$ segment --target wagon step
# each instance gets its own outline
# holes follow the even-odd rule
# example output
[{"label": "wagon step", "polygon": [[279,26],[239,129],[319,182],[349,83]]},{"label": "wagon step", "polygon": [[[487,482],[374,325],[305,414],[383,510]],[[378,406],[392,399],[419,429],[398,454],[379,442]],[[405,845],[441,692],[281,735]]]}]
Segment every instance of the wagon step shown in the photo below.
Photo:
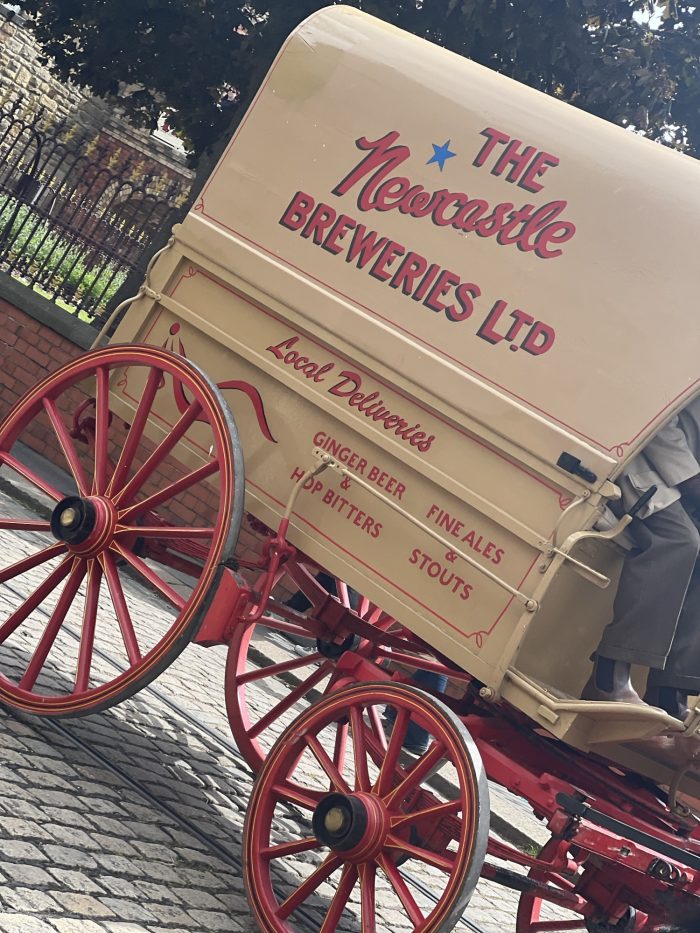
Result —
[{"label": "wagon step", "polygon": [[[594,808],[575,797],[564,793],[558,793],[556,797],[557,804],[568,814],[581,819],[610,831],[624,839],[628,839],[651,850],[674,860],[694,870],[700,870],[700,855],[696,855],[671,843],[657,838],[641,830],[635,828]],[[658,865],[655,870],[661,872],[664,866]],[[649,869],[651,874],[654,866],[653,862]],[[661,880],[673,880],[663,878]]]}]

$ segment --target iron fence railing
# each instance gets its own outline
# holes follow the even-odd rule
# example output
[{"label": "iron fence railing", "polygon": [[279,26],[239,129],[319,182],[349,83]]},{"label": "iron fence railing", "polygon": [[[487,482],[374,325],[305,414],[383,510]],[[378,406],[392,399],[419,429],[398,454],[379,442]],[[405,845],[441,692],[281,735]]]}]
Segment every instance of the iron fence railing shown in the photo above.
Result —
[{"label": "iron fence railing", "polygon": [[75,142],[74,133],[62,126],[42,129],[42,111],[23,116],[19,102],[0,110],[0,268],[69,311],[97,324],[110,312],[115,294],[132,271],[143,271],[155,235],[172,224],[189,191],[186,182],[155,173],[140,171],[145,161],[117,155],[107,141]]}]

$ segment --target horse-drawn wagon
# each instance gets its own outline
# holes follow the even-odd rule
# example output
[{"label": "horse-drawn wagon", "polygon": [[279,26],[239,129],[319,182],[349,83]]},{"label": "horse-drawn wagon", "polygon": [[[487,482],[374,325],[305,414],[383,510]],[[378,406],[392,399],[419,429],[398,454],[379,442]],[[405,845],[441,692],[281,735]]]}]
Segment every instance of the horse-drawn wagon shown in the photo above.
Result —
[{"label": "horse-drawn wagon", "polygon": [[[687,762],[667,758],[654,738],[696,733],[700,711],[683,723],[652,707],[578,700],[601,629],[608,621],[624,549],[618,541],[626,518],[606,533],[595,529],[627,462],[697,391],[697,348],[693,341],[698,165],[351,9],[336,6],[312,16],[291,35],[191,212],[152,265],[146,283],[108,341],[48,377],[20,401],[0,428],[0,462],[51,503],[44,516],[0,518],[0,533],[22,539],[25,556],[0,568],[16,608],[0,622],[2,702],[43,715],[77,715],[109,707],[147,684],[191,642],[228,645],[226,701],[234,736],[257,777],[244,837],[246,882],[256,919],[268,931],[296,929],[305,903],[329,879],[336,887],[322,930],[331,931],[354,909],[365,931],[374,930],[376,898],[392,898],[413,930],[448,930],[460,916],[480,875],[523,890],[516,931],[697,929],[700,886],[700,835],[687,800],[700,795],[700,779]],[[537,858],[488,837],[488,777],[525,798],[553,835]],[[316,641],[314,652],[261,663],[253,644],[261,628]],[[128,574],[144,581],[164,605],[160,630],[145,629],[124,592]],[[27,465],[23,452],[51,447],[73,481],[61,489]],[[430,734],[427,751],[411,756],[402,748],[411,722]],[[410,670],[447,675],[448,693],[418,689]],[[280,870],[292,858],[307,871],[291,892],[280,894]],[[263,544],[255,556],[235,546],[251,523]],[[123,657],[120,671],[100,664],[104,647]],[[286,605],[281,590],[306,596],[304,612]],[[570,913],[545,916],[547,903]]]}]

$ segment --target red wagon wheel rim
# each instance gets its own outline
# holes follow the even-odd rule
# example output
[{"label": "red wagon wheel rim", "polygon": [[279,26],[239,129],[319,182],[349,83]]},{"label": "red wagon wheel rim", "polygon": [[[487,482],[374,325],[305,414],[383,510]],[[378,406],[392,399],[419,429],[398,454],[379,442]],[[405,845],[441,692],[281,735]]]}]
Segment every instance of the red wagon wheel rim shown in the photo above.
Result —
[{"label": "red wagon wheel rim", "polygon": [[[541,915],[543,906],[549,902],[535,893],[523,893],[519,900],[516,922],[516,933],[567,933],[567,931],[587,931],[585,917],[559,919],[555,918],[543,919]],[[573,890],[574,885],[572,881],[561,876],[554,871],[548,872],[539,868],[533,868],[528,875],[535,880],[548,883],[559,889]],[[552,838],[545,843],[538,856],[541,861],[553,861],[562,842],[558,839]]]},{"label": "red wagon wheel rim", "polygon": [[[377,905],[392,896],[417,933],[451,929],[466,908],[478,880],[486,853],[489,818],[488,787],[477,749],[462,723],[445,705],[412,686],[389,683],[356,685],[326,696],[289,727],[271,751],[256,782],[248,810],[244,834],[244,879],[251,906],[261,928],[269,933],[290,933],[321,886],[330,879],[333,888],[318,929],[323,933],[335,930],[353,896],[363,931],[375,932]],[[408,769],[400,764],[401,748],[410,719],[416,719],[431,735],[430,747]],[[453,795],[439,799],[426,786],[427,779],[442,762],[450,762],[457,777]],[[406,858],[439,876],[439,890],[426,901],[405,869]],[[307,876],[282,893],[278,891],[286,860],[305,854]],[[371,710],[388,706],[396,710],[395,724],[385,748],[378,739]],[[284,809],[290,806],[306,816],[290,839],[279,840],[279,819],[284,820],[283,834],[290,835]],[[318,777],[309,776],[308,755],[316,762]]]},{"label": "red wagon wheel rim", "polygon": [[[310,633],[305,624],[304,615],[272,602],[269,610],[257,624],[236,626],[229,644],[225,677],[226,708],[233,736],[241,753],[255,774],[259,772],[270,748],[282,730],[285,718],[301,704],[310,704],[335,687],[337,680],[336,662],[342,655],[332,658],[313,647],[300,656],[292,655],[293,643],[289,642],[289,658],[272,662],[251,643],[263,632],[269,631],[308,642]],[[393,635],[406,636],[407,652],[411,644],[409,632],[362,596],[355,611],[358,617],[376,627],[377,639],[373,644],[367,639],[347,639],[348,650],[356,650],[368,659],[389,660],[393,654],[381,644],[381,634],[389,630]],[[336,580],[339,601],[348,609],[352,608],[346,584]],[[422,658],[414,664],[417,668],[426,662]],[[297,585],[303,579],[295,573]],[[343,673],[345,680],[350,675]]]},{"label": "red wagon wheel rim", "polygon": [[[93,351],[67,364],[29,391],[0,426],[0,465],[39,495],[48,496],[50,517],[33,521],[20,511],[20,518],[0,517],[0,532],[46,535],[43,548],[18,561],[0,556],[0,586],[21,602],[0,623],[0,646],[32,624],[39,627],[38,642],[24,670],[14,679],[0,673],[0,699],[17,708],[46,715],[80,714],[106,708],[144,687],[182,651],[200,627],[226,561],[232,556],[243,515],[243,465],[235,425],[224,398],[196,365],[162,348],[139,346],[112,346]],[[44,432],[74,483],[73,495],[38,474],[13,447],[48,417],[49,428]],[[125,567],[169,608],[164,635],[147,647],[140,620],[133,617],[123,578]],[[50,668],[57,637],[72,633],[67,618],[72,610],[78,618],[77,660],[64,689],[41,693],[36,683]],[[158,519],[158,511],[208,481],[214,515],[209,525],[166,524]],[[158,565],[140,555],[165,541],[177,548],[197,542],[197,560],[177,559],[171,566],[184,566],[191,578],[184,596]],[[101,637],[111,637],[100,614],[100,603],[111,606],[123,654],[125,670],[95,673]],[[115,418],[109,408],[117,377],[134,387],[129,424]],[[90,409],[89,448],[76,421],[71,427],[70,418],[78,392],[88,384],[94,389],[94,400],[78,407]],[[171,458],[186,442],[191,455],[194,432],[210,446],[200,451],[194,468]],[[40,570],[56,559],[61,561],[36,588],[27,593],[23,575]],[[172,424],[159,414],[161,391],[180,403]],[[182,465],[181,475],[153,486],[157,470],[173,463]],[[145,453],[144,440],[157,423],[161,431]]]}]

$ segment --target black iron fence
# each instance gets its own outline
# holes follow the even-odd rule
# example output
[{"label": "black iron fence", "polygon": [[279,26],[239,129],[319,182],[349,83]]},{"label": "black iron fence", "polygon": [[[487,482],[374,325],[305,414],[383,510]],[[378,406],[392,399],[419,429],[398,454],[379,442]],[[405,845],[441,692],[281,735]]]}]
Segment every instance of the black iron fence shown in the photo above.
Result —
[{"label": "black iron fence", "polygon": [[83,130],[60,125],[44,129],[42,112],[24,115],[19,101],[0,111],[0,268],[73,314],[98,325],[110,311],[117,291],[131,273],[144,268],[155,234],[173,223],[179,207],[186,199],[189,190],[186,181],[142,169],[146,163],[135,153],[126,156],[108,137],[82,138]]}]

